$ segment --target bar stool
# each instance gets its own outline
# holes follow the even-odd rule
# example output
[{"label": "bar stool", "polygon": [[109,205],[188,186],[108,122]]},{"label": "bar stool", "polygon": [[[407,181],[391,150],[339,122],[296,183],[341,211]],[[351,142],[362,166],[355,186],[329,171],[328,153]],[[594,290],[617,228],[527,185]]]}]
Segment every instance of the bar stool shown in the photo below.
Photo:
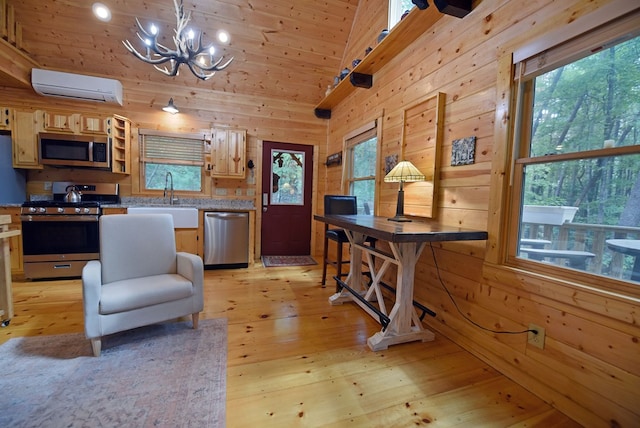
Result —
[{"label": "bar stool", "polygon": [[[327,265],[332,265],[336,270],[336,276],[340,278],[348,273],[342,273],[342,265],[350,263],[349,257],[343,261],[343,245],[349,242],[346,234],[343,229],[329,229],[325,222],[324,252],[323,257],[323,264],[322,287],[325,287]],[[357,200],[356,196],[344,195],[324,195],[324,211],[325,215],[348,215],[357,214]],[[328,254],[328,247],[329,239],[337,243],[337,256],[335,260],[329,259]],[[375,247],[376,238],[367,237],[365,242],[371,246]],[[368,205],[366,202],[364,207],[366,214],[370,214]],[[341,286],[336,282],[336,292],[340,292]]]},{"label": "bar stool", "polygon": [[[324,245],[323,258],[322,286],[325,288],[327,265],[333,266],[336,270],[336,275],[339,279],[343,276],[342,269],[342,265],[349,263],[349,259],[343,261],[343,245],[349,242],[345,232],[341,229],[329,229],[328,224],[325,223]],[[348,215],[357,214],[357,200],[356,196],[342,195],[324,195],[324,215]],[[328,250],[330,240],[336,242],[337,246],[337,256],[335,260],[329,258]],[[339,291],[339,285],[335,287]]]}]

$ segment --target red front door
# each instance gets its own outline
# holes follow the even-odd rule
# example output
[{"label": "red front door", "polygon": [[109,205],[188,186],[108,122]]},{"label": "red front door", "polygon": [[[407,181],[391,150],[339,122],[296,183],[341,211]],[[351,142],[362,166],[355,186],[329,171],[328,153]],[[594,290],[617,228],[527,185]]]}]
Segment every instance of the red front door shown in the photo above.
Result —
[{"label": "red front door", "polygon": [[263,145],[262,208],[261,255],[309,255],[311,238],[313,147],[306,145],[283,143],[265,141]]}]

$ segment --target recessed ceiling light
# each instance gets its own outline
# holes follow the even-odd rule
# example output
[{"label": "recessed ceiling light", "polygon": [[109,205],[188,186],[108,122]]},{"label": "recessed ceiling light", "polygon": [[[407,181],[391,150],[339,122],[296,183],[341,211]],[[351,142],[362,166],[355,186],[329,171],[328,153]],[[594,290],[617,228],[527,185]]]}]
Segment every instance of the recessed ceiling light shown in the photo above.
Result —
[{"label": "recessed ceiling light", "polygon": [[97,2],[93,4],[92,9],[95,16],[100,20],[105,22],[109,22],[111,19],[111,12],[108,7],[101,3]]}]

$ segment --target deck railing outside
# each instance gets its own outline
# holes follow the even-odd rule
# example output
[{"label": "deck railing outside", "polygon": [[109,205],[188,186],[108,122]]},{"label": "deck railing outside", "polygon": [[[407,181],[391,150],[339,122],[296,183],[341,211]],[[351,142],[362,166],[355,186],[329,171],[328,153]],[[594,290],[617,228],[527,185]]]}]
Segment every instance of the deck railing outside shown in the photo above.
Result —
[{"label": "deck railing outside", "polygon": [[[586,271],[621,279],[630,280],[635,257],[611,250],[605,242],[609,239],[640,239],[640,227],[628,227],[566,222],[561,225],[522,223],[522,238],[550,241],[552,243],[545,245],[545,249],[583,251],[593,253],[594,257],[589,257],[586,262]],[[545,261],[564,266],[566,265],[566,260],[559,258],[552,258],[546,257]],[[520,257],[527,257],[526,253],[521,252]]]}]

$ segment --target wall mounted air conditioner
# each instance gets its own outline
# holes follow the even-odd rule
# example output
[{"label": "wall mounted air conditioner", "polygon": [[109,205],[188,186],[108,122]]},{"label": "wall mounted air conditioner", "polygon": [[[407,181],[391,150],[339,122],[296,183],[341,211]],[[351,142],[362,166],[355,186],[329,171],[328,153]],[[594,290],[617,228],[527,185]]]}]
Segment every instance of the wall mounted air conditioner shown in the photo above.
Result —
[{"label": "wall mounted air conditioner", "polygon": [[33,68],[31,76],[32,84],[35,91],[40,95],[57,97],[76,100],[123,104],[123,94],[121,81],[116,80],[76,74],[53,71]]}]

